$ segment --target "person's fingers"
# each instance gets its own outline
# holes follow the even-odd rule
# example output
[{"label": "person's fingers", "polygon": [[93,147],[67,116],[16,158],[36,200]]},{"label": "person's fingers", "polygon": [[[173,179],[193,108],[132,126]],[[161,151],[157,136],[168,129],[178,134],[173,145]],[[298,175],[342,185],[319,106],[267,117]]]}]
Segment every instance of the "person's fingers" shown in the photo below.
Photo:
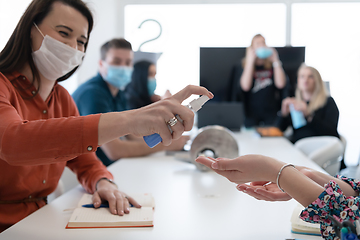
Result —
[{"label": "person's fingers", "polygon": [[114,194],[115,193],[107,193],[107,195],[108,196],[104,197],[108,202],[109,206],[109,209],[112,214],[117,215],[118,213],[116,206],[116,198]]},{"label": "person's fingers", "polygon": [[238,185],[237,188],[238,190],[243,192],[252,197],[256,198],[257,200],[261,200],[272,201],[265,196],[263,196],[259,194],[254,190],[256,189],[248,186],[247,187],[243,185],[242,184],[240,188],[240,185]]},{"label": "person's fingers", "polygon": [[210,168],[211,168],[211,166],[215,161],[215,159],[203,156],[199,156],[195,161],[204,165]]},{"label": "person's fingers", "polygon": [[190,140],[190,136],[185,135],[181,137],[180,140],[184,143],[185,143]]},{"label": "person's fingers", "polygon": [[[117,213],[119,216],[123,216],[125,211],[124,206],[124,201],[127,201],[123,195],[119,192],[115,192],[114,195],[116,199],[115,198],[116,208]],[[110,203],[109,201],[109,205],[110,207]]]},{"label": "person's fingers", "polygon": [[130,212],[129,205],[129,203],[127,199],[125,194],[121,192],[117,191],[116,193],[115,191],[116,201],[116,206],[118,214],[119,215],[121,216],[125,214],[123,213],[128,214]]},{"label": "person's fingers", "polygon": [[[189,132],[192,128],[194,121],[194,114],[192,110],[191,110],[187,107],[179,104],[178,100],[174,100],[173,97],[170,98],[162,100],[159,104],[160,106],[154,109],[152,109],[152,114],[165,117],[164,118],[164,120],[167,124],[170,119],[176,117],[177,124],[172,127],[172,130],[176,132],[180,126],[178,125],[183,125],[184,130]],[[181,133],[182,134],[183,130]]]},{"label": "person's fingers", "polygon": [[[242,173],[239,171],[235,168],[233,170],[231,169],[233,161],[234,162],[236,161],[229,159],[222,158],[224,159],[213,159],[206,157],[200,156],[195,160],[198,162],[212,169],[217,173],[225,177],[230,181],[239,184],[248,182],[248,180],[246,176],[240,175]],[[221,163],[221,166],[216,165]],[[225,162],[228,164],[223,164]],[[231,162],[231,164],[227,163]],[[233,165],[236,166],[237,164]]]},{"label": "person's fingers", "polygon": [[267,181],[253,181],[255,182],[251,182],[250,185],[251,186],[263,186],[268,183],[270,182]]},{"label": "person's fingers", "polygon": [[209,97],[210,99],[214,97],[214,95],[205,88],[203,87],[193,85],[189,85],[177,93],[172,96],[172,98],[176,99],[179,103],[181,103],[186,99],[192,95],[194,94],[199,95],[205,95]]},{"label": "person's fingers", "polygon": [[100,197],[98,193],[99,192],[95,192],[92,197],[92,201],[95,208],[96,208],[100,207],[101,203],[102,202]]},{"label": "person's fingers", "polygon": [[170,145],[172,141],[172,135],[169,129],[165,123],[164,126],[159,127],[159,129],[158,133],[161,137],[162,141],[162,143],[166,146]]},{"label": "person's fingers", "polygon": [[125,197],[127,198],[129,203],[131,203],[134,207],[139,208],[143,207],[133,198],[129,196]]},{"label": "person's fingers", "polygon": [[239,184],[235,187],[240,191],[243,191],[247,189],[249,185],[245,184]]},{"label": "person's fingers", "polygon": [[178,118],[181,119],[181,122],[183,126],[185,131],[189,131],[192,129],[194,121],[194,117],[195,115],[193,111],[192,111],[188,108],[184,106],[181,107],[183,108],[179,108],[176,113]]},{"label": "person's fingers", "polygon": [[182,122],[178,120],[176,120],[176,124],[172,126],[170,126],[170,127],[172,131],[172,138],[176,140],[177,139],[179,139],[182,135],[184,131],[184,126]]},{"label": "person's fingers", "polygon": [[291,197],[286,193],[281,192],[277,192],[269,191],[265,189],[256,189],[255,191],[258,195],[263,196],[263,197],[268,199],[268,201],[286,201],[291,199]]},{"label": "person's fingers", "polygon": [[[164,110],[164,115],[163,125],[160,120],[160,124],[158,128],[159,129],[158,133],[161,137],[162,139],[162,143],[166,146],[170,145],[172,141],[173,137],[171,131],[170,133],[169,125],[168,125],[170,120],[174,118],[174,115],[170,115],[172,114]],[[179,124],[178,122],[177,124]]]},{"label": "person's fingers", "polygon": [[216,159],[219,161],[214,161],[216,162],[212,163],[211,168],[218,170],[238,170],[240,165],[240,159],[245,157],[247,156],[243,156],[236,159]]},{"label": "person's fingers", "polygon": [[264,187],[260,186],[242,184],[235,187],[240,191],[241,191],[258,199],[269,201],[286,201],[291,199],[291,197],[286,193],[280,192],[280,190],[276,191],[273,190],[275,189],[268,189],[266,185]]},{"label": "person's fingers", "polygon": [[124,206],[124,212],[125,214],[129,214],[130,212],[130,205],[128,200],[125,196],[124,198],[125,198],[123,202],[124,202],[123,208]]}]

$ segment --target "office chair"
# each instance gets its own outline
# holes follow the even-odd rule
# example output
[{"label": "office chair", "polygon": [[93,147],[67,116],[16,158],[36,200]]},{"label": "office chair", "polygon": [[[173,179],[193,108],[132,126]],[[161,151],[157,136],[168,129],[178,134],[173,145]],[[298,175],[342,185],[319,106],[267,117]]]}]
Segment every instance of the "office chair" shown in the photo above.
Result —
[{"label": "office chair", "polygon": [[316,137],[309,137],[298,140],[295,144],[296,149],[297,148],[316,163],[332,176],[338,174],[340,167],[340,162],[344,155],[345,148],[346,144],[346,141],[344,137],[345,145],[338,137],[328,136],[318,136]]}]

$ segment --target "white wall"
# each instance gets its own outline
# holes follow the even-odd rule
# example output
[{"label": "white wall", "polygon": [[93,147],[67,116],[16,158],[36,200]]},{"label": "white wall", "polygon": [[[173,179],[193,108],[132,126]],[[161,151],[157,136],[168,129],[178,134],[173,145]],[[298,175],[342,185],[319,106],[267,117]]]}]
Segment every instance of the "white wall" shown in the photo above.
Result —
[{"label": "white wall", "polygon": [[93,31],[92,31],[87,51],[86,56],[83,63],[78,72],[78,82],[82,83],[92,77],[97,73],[98,69],[98,62],[100,58],[100,47],[107,41],[113,38],[123,36],[118,34],[117,23],[121,14],[117,9],[117,0],[85,0],[92,11],[94,16],[95,21]]}]

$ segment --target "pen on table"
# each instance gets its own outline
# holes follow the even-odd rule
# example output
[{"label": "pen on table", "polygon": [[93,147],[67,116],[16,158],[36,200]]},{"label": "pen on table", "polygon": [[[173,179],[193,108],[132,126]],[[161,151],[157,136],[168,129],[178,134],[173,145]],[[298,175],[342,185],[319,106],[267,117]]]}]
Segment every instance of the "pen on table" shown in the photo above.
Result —
[{"label": "pen on table", "polygon": [[[87,208],[95,208],[93,204],[86,204],[82,205],[82,207]],[[101,208],[109,208],[109,204],[107,203],[103,203],[98,207]],[[68,211],[72,211],[76,208],[69,208],[67,209],[62,210],[65,212]],[[133,204],[129,203],[130,208],[131,207],[134,207]]]},{"label": "pen on table", "polygon": [[[101,208],[109,208],[109,204],[107,203],[103,203],[98,207]],[[89,208],[95,208],[93,204],[86,204],[82,205],[82,207]],[[129,205],[130,207],[134,207],[130,202]]]}]

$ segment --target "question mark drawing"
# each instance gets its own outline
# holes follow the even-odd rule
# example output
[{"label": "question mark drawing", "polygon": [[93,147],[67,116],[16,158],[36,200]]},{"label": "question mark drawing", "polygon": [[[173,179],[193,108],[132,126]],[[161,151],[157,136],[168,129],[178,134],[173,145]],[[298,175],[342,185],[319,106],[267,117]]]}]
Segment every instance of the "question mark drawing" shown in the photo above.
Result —
[{"label": "question mark drawing", "polygon": [[139,47],[138,51],[141,51],[141,47],[145,44],[155,40],[159,38],[161,36],[162,32],[162,27],[161,25],[157,20],[153,19],[147,19],[145,20],[140,24],[138,28],[142,28],[141,27],[143,24],[144,23],[148,21],[153,21],[157,23],[160,29],[160,31],[158,35],[154,38],[144,41]]}]

